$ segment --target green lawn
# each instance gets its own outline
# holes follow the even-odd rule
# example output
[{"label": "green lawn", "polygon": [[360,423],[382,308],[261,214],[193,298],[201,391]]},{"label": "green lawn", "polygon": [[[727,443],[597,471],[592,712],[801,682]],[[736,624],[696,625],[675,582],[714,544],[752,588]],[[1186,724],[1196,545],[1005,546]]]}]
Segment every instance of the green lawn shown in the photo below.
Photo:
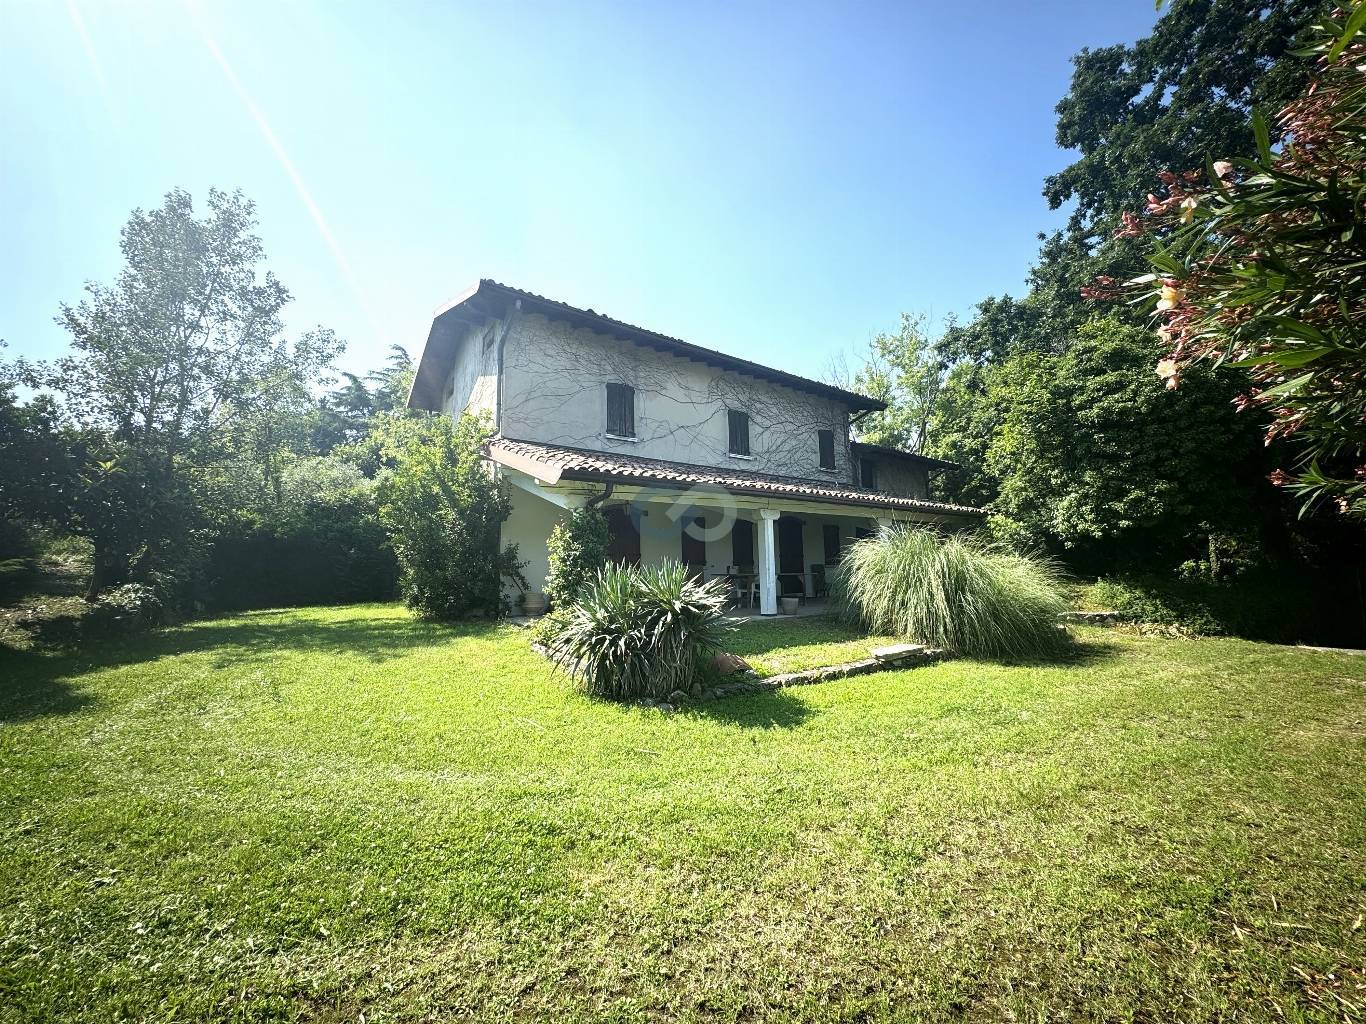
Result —
[{"label": "green lawn", "polygon": [[728,649],[746,658],[757,675],[763,677],[863,659],[873,647],[900,642],[896,637],[869,637],[841,624],[832,617],[808,617],[745,621],[737,629],[727,645]]},{"label": "green lawn", "polygon": [[[1008,666],[960,661],[707,704],[678,714],[593,703],[566,689],[512,627],[421,625],[392,605],[263,613],[203,622],[86,655],[0,655],[0,1020],[504,1020],[1346,1020],[1366,1005],[1366,660],[1227,640],[1170,641],[1092,629],[1073,664]],[[759,625],[737,644],[759,657]],[[802,639],[768,623],[774,644]]]}]

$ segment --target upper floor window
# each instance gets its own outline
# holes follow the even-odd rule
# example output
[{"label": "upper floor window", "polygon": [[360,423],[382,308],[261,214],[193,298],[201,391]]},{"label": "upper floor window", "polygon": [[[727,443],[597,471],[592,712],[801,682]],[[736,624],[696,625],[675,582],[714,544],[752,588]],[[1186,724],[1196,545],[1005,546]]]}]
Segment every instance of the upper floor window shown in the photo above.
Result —
[{"label": "upper floor window", "polygon": [[860,480],[861,486],[867,489],[873,490],[877,490],[877,475],[876,466],[873,460],[868,458],[862,458],[860,461]]},{"label": "upper floor window", "polygon": [[634,388],[628,385],[609,383],[606,387],[607,409],[607,433],[615,437],[632,439],[636,437],[634,414],[635,395]]},{"label": "upper floor window", "polygon": [[832,471],[836,469],[834,439],[834,432],[830,430],[818,430],[819,465],[821,469]]},{"label": "upper floor window", "polygon": [[729,454],[747,457],[751,456],[750,439],[750,425],[748,413],[732,409],[728,411]]}]

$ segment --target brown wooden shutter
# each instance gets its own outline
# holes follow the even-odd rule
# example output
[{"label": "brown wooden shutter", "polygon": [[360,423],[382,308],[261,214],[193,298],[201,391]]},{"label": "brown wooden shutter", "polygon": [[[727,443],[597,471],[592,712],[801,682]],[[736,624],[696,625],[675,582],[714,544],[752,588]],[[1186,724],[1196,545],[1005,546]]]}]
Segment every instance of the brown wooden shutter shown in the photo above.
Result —
[{"label": "brown wooden shutter", "polygon": [[608,384],[606,388],[607,392],[607,433],[621,437],[632,438],[636,437],[634,421],[634,388],[621,384]]},{"label": "brown wooden shutter", "polygon": [[752,453],[750,447],[749,420],[748,413],[737,410],[728,410],[729,440],[729,454],[748,456]]}]

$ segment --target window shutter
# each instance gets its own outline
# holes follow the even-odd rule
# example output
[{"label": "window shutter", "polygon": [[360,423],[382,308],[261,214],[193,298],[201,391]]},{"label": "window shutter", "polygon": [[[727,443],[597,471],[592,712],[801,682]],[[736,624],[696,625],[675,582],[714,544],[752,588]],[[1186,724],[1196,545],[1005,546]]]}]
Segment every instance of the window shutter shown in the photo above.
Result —
[{"label": "window shutter", "polygon": [[607,394],[607,433],[621,437],[632,438],[636,437],[634,421],[634,388],[621,384],[608,384],[606,388]]},{"label": "window shutter", "polygon": [[819,464],[821,469],[832,470],[836,469],[834,443],[834,433],[830,430],[818,430]]},{"label": "window shutter", "polygon": [[739,410],[728,410],[729,440],[729,454],[746,456],[750,455],[749,417],[747,413]]}]

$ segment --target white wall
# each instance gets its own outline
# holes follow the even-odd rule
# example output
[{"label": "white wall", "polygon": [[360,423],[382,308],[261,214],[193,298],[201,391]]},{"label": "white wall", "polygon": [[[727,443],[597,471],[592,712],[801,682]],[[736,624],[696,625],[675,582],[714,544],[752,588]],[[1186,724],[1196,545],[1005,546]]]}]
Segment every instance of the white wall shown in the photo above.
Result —
[{"label": "white wall", "polygon": [[[737,374],[547,319],[538,314],[518,317],[508,338],[505,355],[501,429],[504,436],[691,464],[802,477],[842,484],[850,479],[846,407],[840,402]],[[606,383],[624,383],[636,388],[636,442],[614,440],[606,435]],[[752,460],[729,456],[727,408],[735,408],[750,414]],[[833,430],[836,441],[836,471],[820,470],[817,429]]]},{"label": "white wall", "polygon": [[491,323],[486,327],[459,325],[452,371],[445,382],[440,409],[457,418],[463,410],[475,413],[486,412],[492,419],[496,411],[497,384],[496,365],[496,345],[501,326],[497,323]]},{"label": "white wall", "polygon": [[561,508],[518,487],[511,487],[512,512],[510,516],[502,525],[501,538],[503,546],[513,542],[518,545],[520,559],[528,563],[522,570],[531,591],[543,591],[548,568],[547,542],[551,531],[563,512]]}]

